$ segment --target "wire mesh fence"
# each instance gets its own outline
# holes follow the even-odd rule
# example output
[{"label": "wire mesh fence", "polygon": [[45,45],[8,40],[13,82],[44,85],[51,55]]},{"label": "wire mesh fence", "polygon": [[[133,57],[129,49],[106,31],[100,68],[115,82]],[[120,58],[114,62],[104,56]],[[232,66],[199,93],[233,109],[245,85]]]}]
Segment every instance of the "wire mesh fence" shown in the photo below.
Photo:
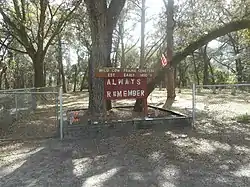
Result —
[{"label": "wire mesh fence", "polygon": [[193,91],[193,117],[195,120],[211,120],[224,123],[224,122],[231,121],[245,120],[247,120],[250,113],[250,84],[231,84],[227,85],[198,85],[194,86]]},{"label": "wire mesh fence", "polygon": [[58,92],[59,88],[54,87],[52,88],[41,88],[37,89],[33,88],[27,89],[5,90],[0,90],[0,139],[16,139],[37,138],[52,137],[58,135],[58,120],[59,104]]}]

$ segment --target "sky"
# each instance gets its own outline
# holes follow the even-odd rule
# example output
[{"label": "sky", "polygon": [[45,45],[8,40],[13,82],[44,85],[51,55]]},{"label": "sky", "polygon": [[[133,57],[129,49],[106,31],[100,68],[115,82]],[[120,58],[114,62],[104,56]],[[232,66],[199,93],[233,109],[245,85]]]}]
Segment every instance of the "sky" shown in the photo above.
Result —
[{"label": "sky", "polygon": [[[146,23],[146,25],[145,30],[147,34],[151,34],[155,32],[154,24],[159,20],[159,15],[165,7],[164,6],[163,0],[146,0],[146,8],[147,6],[146,13],[146,19],[148,18],[152,18],[151,20]],[[140,37],[140,23],[137,23],[137,24],[134,31],[133,29],[130,34],[134,37],[131,38],[131,40],[127,41],[127,45],[130,41],[132,45],[133,45],[135,41],[137,41]],[[71,61],[74,65],[75,64],[76,54],[74,50],[72,48],[71,53]],[[214,41],[212,41],[209,43],[209,47],[215,48],[219,46],[218,42]],[[125,28],[131,27],[132,24],[133,26],[133,21],[129,21],[125,26]],[[137,46],[139,49],[140,45],[140,42],[138,42]]]},{"label": "sky", "polygon": [[[159,15],[164,7],[163,1],[161,0],[146,0],[146,8],[147,6],[146,13],[146,18],[154,18],[151,21],[147,22],[146,27],[146,33],[154,30],[154,26],[153,25],[155,21],[156,23],[158,19],[159,21]],[[135,33],[139,38],[140,36],[140,23],[139,23],[136,28]]]},{"label": "sky", "polygon": [[[159,16],[158,16],[164,6],[163,1],[161,0],[146,0],[146,8],[147,6],[146,14],[146,18],[150,18],[152,17],[153,19],[147,22],[145,29],[146,33],[148,33],[149,34],[154,32],[154,23],[156,23],[159,18]],[[137,23],[135,30],[131,31],[131,33],[130,34],[134,37],[132,37],[130,42],[132,44],[140,38],[140,23]],[[76,51],[73,49],[71,49],[70,54],[71,63],[74,64],[76,63],[77,56],[76,55]],[[125,25],[125,27],[132,27],[130,26],[134,23],[132,21]],[[138,42],[138,47],[140,46],[140,42]]]}]

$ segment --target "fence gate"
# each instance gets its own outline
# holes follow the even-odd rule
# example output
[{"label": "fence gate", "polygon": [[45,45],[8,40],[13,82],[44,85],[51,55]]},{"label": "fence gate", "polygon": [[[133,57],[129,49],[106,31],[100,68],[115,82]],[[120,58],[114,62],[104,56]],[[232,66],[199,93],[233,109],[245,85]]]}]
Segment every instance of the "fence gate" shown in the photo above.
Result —
[{"label": "fence gate", "polygon": [[58,102],[59,102],[58,98],[59,88],[54,87],[52,88],[36,88],[26,89],[4,90],[0,90],[0,139],[5,140],[16,140],[20,139],[41,138],[54,137],[59,135],[58,120]]}]

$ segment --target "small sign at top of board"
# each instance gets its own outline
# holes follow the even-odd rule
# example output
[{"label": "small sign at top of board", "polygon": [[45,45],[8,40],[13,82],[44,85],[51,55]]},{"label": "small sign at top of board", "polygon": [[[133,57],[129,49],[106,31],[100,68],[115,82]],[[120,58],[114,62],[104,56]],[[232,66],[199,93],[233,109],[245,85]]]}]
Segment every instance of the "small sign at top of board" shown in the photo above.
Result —
[{"label": "small sign at top of board", "polygon": [[96,77],[102,78],[113,77],[153,77],[154,70],[152,69],[140,69],[122,68],[99,68],[101,69],[97,69],[95,73]]}]

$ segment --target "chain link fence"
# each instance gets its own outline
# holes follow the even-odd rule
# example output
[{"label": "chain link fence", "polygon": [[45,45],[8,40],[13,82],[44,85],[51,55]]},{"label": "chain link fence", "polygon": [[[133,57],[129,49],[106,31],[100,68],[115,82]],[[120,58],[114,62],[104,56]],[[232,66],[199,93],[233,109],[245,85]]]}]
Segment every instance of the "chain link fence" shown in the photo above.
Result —
[{"label": "chain link fence", "polygon": [[250,84],[229,84],[227,85],[193,85],[193,111],[192,113],[194,122],[203,120],[212,121],[223,123],[231,121],[243,121],[247,122],[250,118],[249,119],[250,111]]},{"label": "chain link fence", "polygon": [[4,90],[0,90],[0,139],[17,139],[40,138],[51,137],[58,136],[59,130],[58,124],[59,112],[59,87],[49,87],[45,88],[34,88],[24,89]]}]

